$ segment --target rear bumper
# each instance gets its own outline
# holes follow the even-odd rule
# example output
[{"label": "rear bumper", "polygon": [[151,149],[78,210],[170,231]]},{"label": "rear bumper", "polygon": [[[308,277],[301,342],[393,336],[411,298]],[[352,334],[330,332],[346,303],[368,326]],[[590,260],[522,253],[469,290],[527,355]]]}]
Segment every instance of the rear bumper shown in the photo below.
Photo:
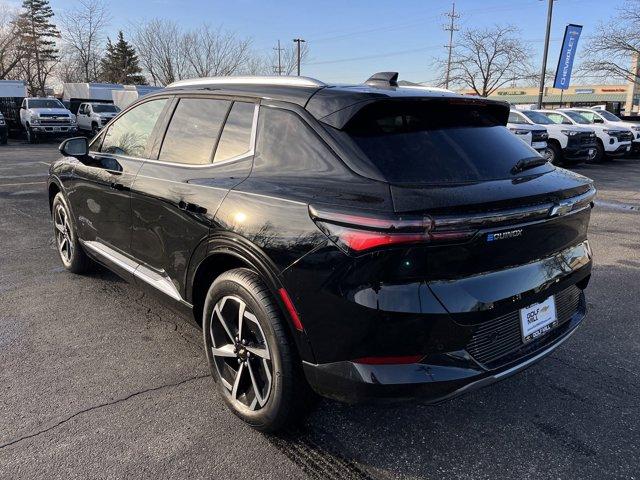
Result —
[{"label": "rear bumper", "polygon": [[314,390],[321,395],[349,403],[374,402],[387,402],[404,400],[419,399],[422,403],[435,404],[475,390],[509,377],[533,365],[550,354],[570,337],[585,318],[586,304],[582,293],[579,309],[571,319],[542,337],[523,347],[518,357],[496,368],[490,369],[477,362],[464,350],[432,355],[417,363],[405,365],[367,365],[346,361],[315,365],[304,361],[304,369],[307,379]]}]

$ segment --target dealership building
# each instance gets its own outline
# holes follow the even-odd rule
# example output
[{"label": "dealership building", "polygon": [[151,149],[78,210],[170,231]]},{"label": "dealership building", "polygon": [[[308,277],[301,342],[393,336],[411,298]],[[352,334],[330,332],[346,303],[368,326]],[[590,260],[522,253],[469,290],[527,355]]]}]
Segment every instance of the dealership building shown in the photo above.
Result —
[{"label": "dealership building", "polygon": [[[580,107],[587,107],[599,105],[606,106],[606,109],[617,114],[622,113],[629,114],[638,112],[640,101],[640,88],[632,84],[621,84],[617,85],[578,85],[570,87],[565,91],[546,86],[542,101],[543,108]],[[502,100],[514,105],[526,107],[536,104],[538,99],[538,87],[509,87],[499,89],[492,93],[489,98]],[[470,96],[475,93],[471,90],[463,90],[459,92]]]}]

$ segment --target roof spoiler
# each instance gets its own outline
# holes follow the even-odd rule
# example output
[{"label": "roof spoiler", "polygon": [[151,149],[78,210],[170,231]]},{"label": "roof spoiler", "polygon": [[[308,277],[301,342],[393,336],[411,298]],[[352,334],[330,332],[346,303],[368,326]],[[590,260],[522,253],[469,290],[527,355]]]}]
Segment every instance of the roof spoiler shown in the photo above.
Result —
[{"label": "roof spoiler", "polygon": [[398,85],[397,81],[398,77],[398,72],[379,72],[374,74],[367,80],[365,82],[366,85],[376,87],[397,87]]}]

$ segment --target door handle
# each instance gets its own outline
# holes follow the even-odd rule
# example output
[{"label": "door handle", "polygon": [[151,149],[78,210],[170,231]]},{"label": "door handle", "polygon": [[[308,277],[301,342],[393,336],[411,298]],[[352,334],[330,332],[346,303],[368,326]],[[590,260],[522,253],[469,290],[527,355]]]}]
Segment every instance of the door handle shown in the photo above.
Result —
[{"label": "door handle", "polygon": [[178,204],[179,209],[193,213],[204,214],[207,212],[207,209],[203,207],[196,204],[185,202],[181,200]]}]

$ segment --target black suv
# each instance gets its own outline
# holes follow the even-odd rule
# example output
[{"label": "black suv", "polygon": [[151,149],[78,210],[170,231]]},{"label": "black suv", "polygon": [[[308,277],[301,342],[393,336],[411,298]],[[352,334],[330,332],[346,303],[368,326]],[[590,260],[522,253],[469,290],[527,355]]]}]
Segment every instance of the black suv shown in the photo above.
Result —
[{"label": "black suv", "polygon": [[494,382],[525,368],[549,354],[572,334],[585,316],[584,290],[590,279],[592,256],[586,236],[595,190],[590,179],[553,166],[505,128],[509,112],[508,104],[424,88],[398,87],[395,73],[380,73],[361,85],[335,86],[304,77],[242,77],[180,81],[124,109],[95,139],[73,138],[60,145],[64,157],[51,165],[48,189],[59,254],[66,268],[80,274],[95,261],[156,294],[201,325],[207,358],[222,396],[232,411],[259,430],[276,430],[303,412],[315,393],[346,401],[420,397],[434,403]]}]

